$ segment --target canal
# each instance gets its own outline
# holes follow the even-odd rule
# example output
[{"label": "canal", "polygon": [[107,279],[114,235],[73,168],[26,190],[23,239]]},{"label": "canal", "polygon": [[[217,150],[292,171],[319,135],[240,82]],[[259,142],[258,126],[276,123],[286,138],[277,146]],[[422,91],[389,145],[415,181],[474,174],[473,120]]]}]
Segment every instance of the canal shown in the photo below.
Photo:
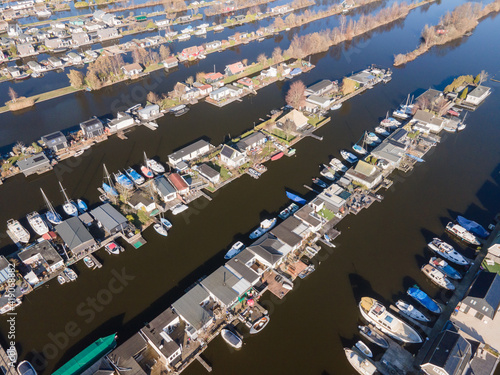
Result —
[{"label": "canal", "polygon": [[[137,250],[129,248],[117,258],[99,252],[104,268],[92,272],[78,264],[78,282],[62,285],[52,282],[26,297],[21,307],[16,310],[16,340],[20,358],[34,361],[41,373],[48,374],[99,337],[117,332],[121,343],[179,297],[190,285],[222,264],[224,254],[234,241],[245,240],[260,220],[276,213],[287,204],[285,188],[307,195],[306,185],[319,173],[319,165],[354,143],[366,129],[371,129],[410,93],[417,94],[430,87],[442,89],[458,74],[478,74],[483,68],[492,75],[499,72],[500,40],[490,37],[500,32],[499,18],[488,18],[481,23],[470,38],[435,49],[395,72],[390,83],[370,90],[345,104],[317,134],[325,138],[321,142],[309,138],[297,144],[297,156],[273,162],[259,180],[243,177],[219,191],[211,202],[201,199],[193,203],[183,216],[169,217],[174,226],[167,238],[160,237],[151,229],[143,233],[149,244]],[[433,236],[441,236],[448,220],[460,213],[487,226],[500,208],[499,99],[498,84],[488,81],[494,92],[478,110],[468,116],[467,127],[462,133],[443,135],[442,143],[425,157],[426,161],[409,174],[393,174],[394,186],[384,194],[385,199],[357,215],[348,217],[338,226],[342,232],[333,251],[322,250],[317,271],[303,281],[281,302],[266,295],[262,302],[271,312],[271,322],[262,333],[254,337],[245,337],[244,349],[234,352],[219,337],[212,342],[204,355],[214,368],[213,374],[248,374],[261,373],[354,374],[346,360],[342,348],[355,342],[359,320],[357,303],[362,295],[370,295],[390,304],[403,296],[405,290],[416,282],[432,295],[443,301],[448,297],[428,282],[418,269],[431,256],[425,245]],[[55,205],[63,203],[56,181],[61,180],[71,198],[83,198],[92,205],[97,204],[103,162],[111,172],[140,163],[143,151],[164,161],[173,150],[204,136],[216,144],[249,128],[273,108],[283,105],[288,82],[266,87],[258,95],[220,109],[201,102],[181,118],[163,117],[158,130],[135,129],[124,142],[115,137],[87,151],[82,157],[60,163],[53,172],[28,179],[18,176],[0,186],[0,223],[44,207],[39,190],[41,186]],[[417,9],[404,21],[376,31],[370,35],[311,58],[318,68],[299,78],[309,85],[323,78],[337,79],[372,63],[389,67],[394,54],[410,50],[417,44],[420,31],[426,22],[435,23],[440,14],[455,6],[456,2],[444,1],[427,9]],[[107,114],[111,106],[119,106],[131,100],[132,89],[146,82],[91,94],[74,95],[38,105],[37,110],[18,115],[4,114],[1,118],[1,145],[10,144],[16,136],[41,135],[87,119],[93,114]],[[15,250],[2,230],[0,245],[4,255]],[[195,362],[185,374],[202,374],[206,371]],[[5,318],[0,318],[0,330],[4,345],[8,325]],[[123,287],[107,292],[112,279],[118,280]],[[256,55],[260,45],[251,50]],[[41,361],[43,352],[48,361]]]}]

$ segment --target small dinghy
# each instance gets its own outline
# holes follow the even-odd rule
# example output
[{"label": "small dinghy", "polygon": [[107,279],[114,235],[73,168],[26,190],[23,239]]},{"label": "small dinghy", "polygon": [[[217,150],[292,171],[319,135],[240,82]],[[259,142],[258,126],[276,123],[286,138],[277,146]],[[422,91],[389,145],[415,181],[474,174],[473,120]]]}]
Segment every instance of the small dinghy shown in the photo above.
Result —
[{"label": "small dinghy", "polygon": [[358,350],[366,356],[370,358],[373,356],[372,352],[366,344],[360,340],[355,344],[355,345]]},{"label": "small dinghy", "polygon": [[88,206],[87,205],[83,200],[79,199],[77,199],[77,205],[80,212],[86,212],[88,210]]},{"label": "small dinghy", "polygon": [[380,347],[386,349],[390,346],[388,342],[378,330],[371,328],[367,326],[358,326],[359,331],[361,335],[371,342]]},{"label": "small dinghy", "polygon": [[89,268],[94,268],[96,266],[92,259],[89,257],[84,257],[83,260],[85,265]]},{"label": "small dinghy", "polygon": [[269,323],[270,319],[268,316],[263,316],[255,322],[252,326],[250,330],[250,334],[256,334],[263,330],[267,325]]},{"label": "small dinghy", "polygon": [[58,275],[57,279],[60,285],[61,283],[61,285],[64,284],[66,282],[66,278],[65,280],[64,276],[60,275]]}]

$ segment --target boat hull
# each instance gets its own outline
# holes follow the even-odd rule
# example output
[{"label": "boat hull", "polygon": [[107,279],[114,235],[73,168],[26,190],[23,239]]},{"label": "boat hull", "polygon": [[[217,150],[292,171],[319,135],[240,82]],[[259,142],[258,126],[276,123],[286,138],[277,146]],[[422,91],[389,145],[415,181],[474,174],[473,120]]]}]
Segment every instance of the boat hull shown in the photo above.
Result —
[{"label": "boat hull", "polygon": [[252,327],[250,330],[250,334],[256,334],[260,332],[266,327],[270,320],[270,318],[266,316],[264,316],[256,321],[252,326]]}]

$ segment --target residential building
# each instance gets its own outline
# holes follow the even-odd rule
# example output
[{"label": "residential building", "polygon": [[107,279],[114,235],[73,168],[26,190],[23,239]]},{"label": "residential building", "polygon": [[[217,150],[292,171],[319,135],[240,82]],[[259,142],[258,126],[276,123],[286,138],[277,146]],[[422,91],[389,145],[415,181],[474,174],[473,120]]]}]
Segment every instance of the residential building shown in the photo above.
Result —
[{"label": "residential building", "polygon": [[269,268],[274,269],[281,263],[285,255],[291,251],[290,247],[268,232],[259,238],[246,249],[255,255],[255,260],[260,264],[259,268],[263,267],[264,271]]},{"label": "residential building", "polygon": [[190,161],[199,157],[209,152],[212,147],[210,143],[204,140],[199,140],[194,143],[187,146],[173,153],[168,156],[169,162],[173,167],[181,161]]},{"label": "residential building", "polygon": [[293,251],[300,247],[304,242],[304,241],[311,233],[309,225],[305,224],[299,219],[294,216],[291,216],[270,231],[270,233],[283,243],[287,245],[289,248],[284,248],[280,250],[283,254],[283,255],[287,255],[290,251]]},{"label": "residential building", "polygon": [[54,50],[62,48],[70,47],[71,45],[71,40],[69,39],[62,39],[58,37],[55,38],[47,39],[44,40],[44,42],[45,46],[50,49]]},{"label": "residential building", "polygon": [[371,152],[371,155],[380,160],[381,159],[386,161],[389,165],[393,166],[397,166],[405,155],[408,147],[407,140],[407,131],[404,129],[398,129],[392,134],[387,138]]},{"label": "residential building", "polygon": [[357,162],[356,167],[351,167],[345,174],[345,176],[358,183],[371,189],[381,183],[383,179],[382,171],[378,169],[375,165],[366,162],[361,160]]},{"label": "residential building", "polygon": [[142,120],[149,120],[157,117],[160,113],[160,109],[159,105],[155,104],[151,104],[137,111],[137,113],[138,117]]},{"label": "residential building", "polygon": [[7,72],[11,75],[12,78],[15,78],[21,75],[21,73],[19,69],[17,67],[13,66],[10,66],[6,68]]},{"label": "residential building", "polygon": [[55,152],[59,151],[68,147],[68,144],[67,139],[62,132],[58,131],[44,136],[43,135],[41,139],[45,146]]},{"label": "residential building", "polygon": [[347,78],[355,82],[361,86],[373,85],[376,81],[376,77],[369,72],[367,71],[362,71],[349,77]]},{"label": "residential building", "polygon": [[167,69],[173,68],[178,66],[178,61],[176,57],[174,56],[166,58],[163,62],[164,67]]},{"label": "residential building", "polygon": [[132,116],[125,112],[118,112],[116,118],[111,120],[107,123],[107,127],[113,132],[127,128],[135,125],[135,122]]},{"label": "residential building", "polygon": [[45,70],[38,62],[34,61],[28,61],[27,64],[29,68],[30,69],[34,72],[38,72],[37,73],[41,72]]},{"label": "residential building", "polygon": [[68,58],[70,63],[77,64],[82,64],[82,57],[78,54],[74,52],[69,52],[67,55]]},{"label": "residential building", "polygon": [[194,82],[193,86],[197,91],[198,89],[198,95],[201,96],[205,96],[209,94],[213,91],[213,87],[211,85],[207,84],[203,84],[198,82]]},{"label": "residential building", "polygon": [[51,66],[55,68],[59,68],[63,67],[63,63],[61,59],[60,59],[56,57],[52,56],[47,59]]},{"label": "residential building", "polygon": [[19,36],[22,32],[22,30],[18,23],[9,23],[7,29],[7,33],[10,38],[13,38]]},{"label": "residential building", "polygon": [[167,177],[168,180],[172,186],[176,189],[177,193],[181,195],[185,195],[189,193],[189,186],[185,180],[177,173],[170,173]]},{"label": "residential building", "polygon": [[72,36],[72,42],[74,46],[80,46],[92,43],[88,34],[84,32],[79,32],[77,33],[73,33]]},{"label": "residential building", "polygon": [[332,99],[325,97],[321,96],[311,95],[306,100],[306,109],[310,112],[314,113],[314,108],[318,108],[322,110],[324,110],[328,108],[332,103]]},{"label": "residential building", "polygon": [[104,128],[103,123],[96,117],[94,117],[90,119],[81,123],[80,124],[80,128],[82,131],[85,138],[89,139],[93,138],[98,137],[104,134]]},{"label": "residential building", "polygon": [[225,68],[225,75],[229,77],[230,76],[236,75],[242,73],[243,71],[244,73],[245,67],[242,62],[236,62],[236,63],[228,65]]},{"label": "residential building", "polygon": [[295,126],[296,131],[299,131],[305,127],[308,123],[308,118],[300,111],[296,109],[293,109],[283,116],[277,121],[278,125],[281,124],[282,127],[287,121],[291,121]]},{"label": "residential building", "polygon": [[482,86],[483,85],[479,85],[473,89],[467,96],[464,102],[467,104],[478,105],[482,103],[490,94],[492,90],[488,87]]},{"label": "residential building", "polygon": [[349,198],[352,195],[343,188],[337,184],[332,184],[327,188],[322,191],[309,205],[318,213],[323,209],[327,209],[335,214],[339,213],[342,214],[345,209],[346,202]]},{"label": "residential building", "polygon": [[263,77],[271,78],[272,77],[277,77],[277,71],[276,67],[272,66],[270,68],[266,70],[262,70],[260,74]]},{"label": "residential building", "polygon": [[222,42],[219,40],[216,40],[208,42],[203,45],[205,50],[214,50],[219,48],[222,46]]},{"label": "residential building", "polygon": [[260,276],[264,271],[265,267],[260,265],[256,260],[256,255],[248,249],[245,249],[233,258],[228,261],[225,266],[228,269],[240,279],[244,279],[250,284],[254,286],[260,280]]},{"label": "residential building", "polygon": [[307,204],[302,207],[296,212],[294,213],[294,217],[298,219],[303,223],[309,228],[311,232],[318,232],[326,221],[327,220],[318,214],[313,206],[314,205]]},{"label": "residential building", "polygon": [[227,145],[224,145],[220,153],[220,160],[222,164],[231,169],[234,169],[239,167],[247,162],[247,158],[246,155]]},{"label": "residential building", "polygon": [[109,203],[105,203],[90,211],[90,213],[98,223],[98,225],[104,229],[106,233],[110,235],[114,234],[118,232],[122,232],[130,226],[127,219],[117,210]]},{"label": "residential building", "polygon": [[[111,28],[100,29],[96,30],[96,33],[98,40],[103,41],[109,39],[111,39],[121,37],[117,29],[113,27],[109,27]],[[87,30],[89,30],[89,28],[87,25]]]},{"label": "residential building", "polygon": [[136,190],[130,197],[127,203],[131,207],[138,211],[141,210],[148,213],[152,213],[156,208],[156,204],[154,200],[151,196],[147,196],[140,190]]},{"label": "residential building", "polygon": [[267,140],[267,138],[263,133],[259,132],[255,132],[243,138],[236,144],[236,148],[241,152],[244,153],[261,146],[265,144]]},{"label": "residential building", "polygon": [[155,189],[161,198],[164,202],[168,202],[174,200],[177,196],[177,192],[176,190],[164,176],[160,176],[155,179]]},{"label": "residential building", "polygon": [[188,60],[196,59],[200,54],[203,54],[204,50],[203,46],[194,46],[183,49],[180,55],[183,59]]},{"label": "residential building", "polygon": [[41,152],[25,159],[19,160],[16,163],[22,173],[26,176],[36,173],[40,174],[53,168],[52,167],[50,161],[44,153]]},{"label": "residential building", "polygon": [[329,80],[323,80],[315,84],[308,87],[305,91],[305,95],[308,96],[314,95],[315,96],[320,96],[332,90],[333,90],[334,86],[333,82]]},{"label": "residential building", "polygon": [[131,63],[133,64],[128,64],[124,66],[121,68],[125,75],[130,77],[135,76],[139,74],[143,71],[143,69],[141,65],[137,63]]},{"label": "residential building", "polygon": [[209,94],[210,99],[214,100],[215,101],[219,101],[224,100],[233,96],[234,92],[231,90],[226,86],[225,87],[221,87],[213,91]]},{"label": "residential building", "polygon": [[24,43],[26,44],[21,44],[17,45],[17,47],[18,53],[20,57],[24,57],[36,54],[36,52],[32,44],[30,43]]},{"label": "residential building", "polygon": [[444,127],[445,123],[444,119],[433,114],[429,112],[418,109],[414,115],[412,121],[424,126],[428,128],[430,132],[439,133]]},{"label": "residential building", "polygon": [[238,85],[244,88],[249,90],[253,90],[254,87],[252,79],[248,77],[243,77],[236,82],[237,84]]},{"label": "residential building", "polygon": [[196,168],[200,175],[201,176],[208,181],[213,184],[215,184],[219,183],[220,179],[220,173],[213,168],[208,165],[208,164],[204,163],[202,164],[197,166],[197,168]]},{"label": "residential building", "polygon": [[48,273],[52,273],[65,266],[63,259],[54,248],[48,240],[42,240],[44,241],[34,243],[21,251],[18,255],[19,259],[25,264],[34,268],[41,264],[45,270],[46,269]]},{"label": "residential building", "polygon": [[208,84],[214,85],[221,86],[223,85],[224,75],[220,73],[216,72],[218,73],[209,73],[205,74],[205,82]]},{"label": "residential building", "polygon": [[55,226],[56,231],[70,251],[72,252],[74,256],[78,256],[88,251],[92,251],[96,247],[96,242],[88,230],[77,217],[72,217]]},{"label": "residential building", "polygon": [[226,309],[229,309],[238,302],[238,298],[247,292],[252,286],[248,281],[233,274],[228,268],[221,266],[215,271],[200,282],[203,288],[207,290],[210,295],[215,301]]},{"label": "residential building", "polygon": [[[151,374],[149,359],[147,355],[150,347],[141,333],[138,332],[107,355],[108,360],[117,367],[116,373],[122,375],[147,375]],[[102,374],[103,375],[110,375],[114,372]],[[96,375],[100,375],[102,373],[98,371]]]}]

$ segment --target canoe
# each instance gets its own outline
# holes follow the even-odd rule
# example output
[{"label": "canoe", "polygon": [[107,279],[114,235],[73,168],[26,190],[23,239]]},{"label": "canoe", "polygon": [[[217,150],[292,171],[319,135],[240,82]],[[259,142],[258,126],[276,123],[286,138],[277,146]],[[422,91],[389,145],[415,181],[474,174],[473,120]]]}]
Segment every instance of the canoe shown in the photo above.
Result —
[{"label": "canoe", "polygon": [[270,319],[268,316],[263,316],[255,322],[252,326],[250,330],[250,334],[256,334],[263,330],[267,325],[269,323]]}]

